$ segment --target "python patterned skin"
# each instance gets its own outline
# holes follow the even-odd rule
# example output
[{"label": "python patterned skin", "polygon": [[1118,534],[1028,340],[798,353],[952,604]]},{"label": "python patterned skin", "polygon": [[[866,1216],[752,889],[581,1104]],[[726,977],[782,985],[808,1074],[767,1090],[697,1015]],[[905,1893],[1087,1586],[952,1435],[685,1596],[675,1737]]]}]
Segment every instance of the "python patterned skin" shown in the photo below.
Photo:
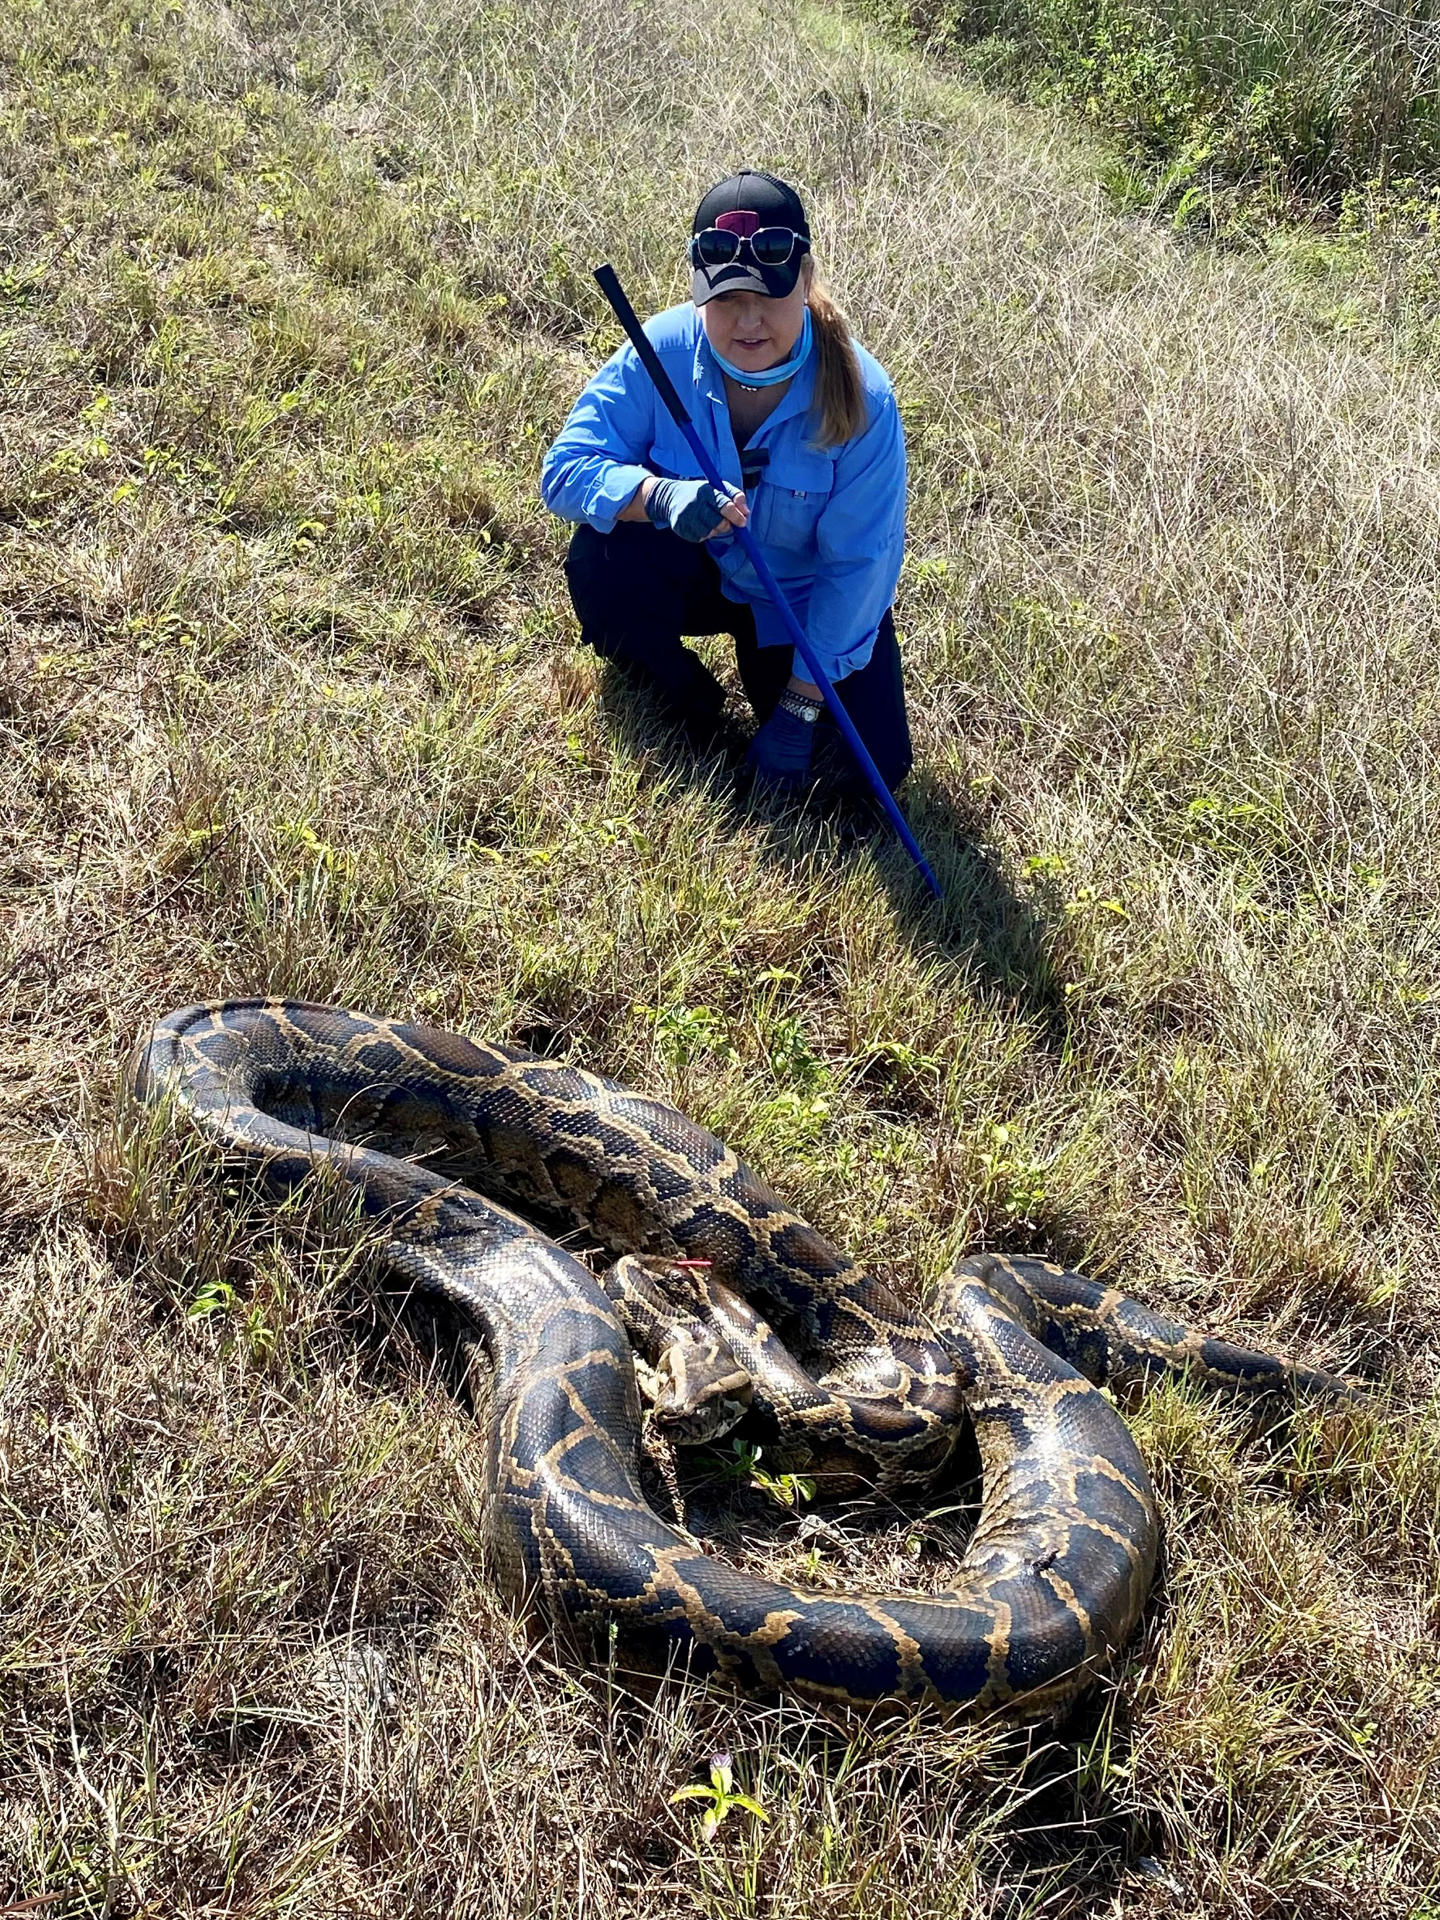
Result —
[{"label": "python patterned skin", "polygon": [[[583,1640],[614,1630],[652,1661],[670,1656],[750,1689],[853,1704],[947,1702],[1038,1718],[1059,1710],[1128,1640],[1149,1592],[1157,1553],[1157,1513],[1148,1473],[1120,1417],[1095,1384],[1132,1369],[1180,1368],[1240,1391],[1285,1387],[1345,1395],[1344,1384],[1174,1325],[1113,1291],[1039,1262],[982,1257],[959,1263],[937,1288],[923,1320],[798,1218],[719,1141],[671,1108],[575,1067],[442,1031],[291,1000],[235,1000],[187,1008],[162,1019],[136,1049],[133,1088],[144,1102],[171,1101],[278,1199],[326,1165],[357,1191],[396,1279],[442,1302],[480,1330],[495,1372],[487,1457],[492,1538],[505,1582]],[[762,1580],[709,1555],[650,1508],[638,1474],[642,1419],[632,1347],[606,1287],[629,1299],[623,1258],[605,1281],[496,1199],[517,1202],[652,1265],[686,1258],[694,1308],[719,1328],[728,1415],[758,1419],[839,1485],[926,1483],[943,1468],[968,1422],[977,1436],[984,1477],[980,1517],[948,1591],[928,1597],[811,1591]],[[754,1400],[736,1388],[737,1356],[755,1380]]]}]

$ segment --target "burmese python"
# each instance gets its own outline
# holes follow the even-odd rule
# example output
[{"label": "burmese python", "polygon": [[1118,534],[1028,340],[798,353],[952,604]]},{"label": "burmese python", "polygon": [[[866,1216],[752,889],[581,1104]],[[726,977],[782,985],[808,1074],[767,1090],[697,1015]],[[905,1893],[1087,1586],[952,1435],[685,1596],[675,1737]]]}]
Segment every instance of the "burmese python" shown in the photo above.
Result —
[{"label": "burmese python", "polygon": [[[502,1576],[571,1630],[619,1632],[757,1691],[785,1688],[838,1702],[953,1701],[1036,1716],[1056,1709],[1127,1640],[1148,1593],[1158,1548],[1155,1500],[1145,1467],[1121,1419],[1095,1384],[1135,1369],[1182,1367],[1240,1391],[1286,1386],[1343,1395],[1343,1384],[1171,1323],[1112,1290],[1038,1261],[981,1256],[957,1264],[918,1317],[783,1205],[722,1143],[669,1107],[573,1066],[451,1033],[288,1000],[240,1000],[188,1008],[161,1020],[136,1051],[134,1089],[144,1101],[172,1100],[278,1197],[328,1163],[359,1195],[394,1273],[478,1326],[495,1371],[488,1453],[492,1532]],[[950,1591],[929,1598],[807,1591],[765,1581],[712,1558],[650,1508],[637,1473],[642,1414],[623,1316],[655,1361],[659,1418],[690,1439],[742,1414],[835,1484],[927,1482],[943,1467],[968,1419],[977,1437],[985,1479],[981,1514]],[[495,1198],[518,1201],[627,1255],[603,1280]]]}]

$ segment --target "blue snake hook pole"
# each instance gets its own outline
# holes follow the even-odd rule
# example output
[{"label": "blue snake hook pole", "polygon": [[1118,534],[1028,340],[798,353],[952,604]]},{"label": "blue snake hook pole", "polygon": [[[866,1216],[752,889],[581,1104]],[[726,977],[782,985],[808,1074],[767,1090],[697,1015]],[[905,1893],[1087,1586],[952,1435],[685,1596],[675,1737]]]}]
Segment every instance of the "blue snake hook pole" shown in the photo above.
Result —
[{"label": "blue snake hook pole", "polygon": [[[779,612],[787,633],[813,684],[818,686],[841,732],[927,886],[937,900],[943,898],[938,881],[826,673],[821,669],[806,635],[748,526],[734,530],[765,591]],[[680,397],[646,335],[612,265],[606,263],[595,270],[595,278],[650,377],[659,396],[686,439],[707,482],[724,497],[730,492],[699,436]]]}]

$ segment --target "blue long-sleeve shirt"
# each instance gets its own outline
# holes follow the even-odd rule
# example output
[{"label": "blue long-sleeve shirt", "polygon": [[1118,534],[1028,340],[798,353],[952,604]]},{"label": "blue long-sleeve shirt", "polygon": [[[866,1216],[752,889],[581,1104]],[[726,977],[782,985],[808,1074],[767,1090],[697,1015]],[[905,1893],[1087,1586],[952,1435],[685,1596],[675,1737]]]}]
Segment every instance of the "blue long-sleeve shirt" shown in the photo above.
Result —
[{"label": "blue long-sleeve shirt", "polygon": [[[769,461],[749,493],[750,527],[828,676],[839,681],[868,663],[879,623],[892,603],[903,554],[906,470],[903,434],[891,383],[876,361],[856,343],[868,414],[866,430],[839,447],[816,447],[811,413],[817,354],[797,373],[775,410],[747,442],[747,454],[764,449]],[[662,403],[632,346],[628,342],[592,377],[545,457],[540,483],[544,504],[561,518],[589,525],[607,535],[645,477],[699,478],[694,454]],[[741,460],[731,428],[722,373],[709,347],[699,312],[690,302],[655,315],[644,327],[725,481],[740,489]],[[738,541],[727,535],[705,543],[720,568],[725,596],[752,605],[760,645],[786,644],[787,634]]]}]

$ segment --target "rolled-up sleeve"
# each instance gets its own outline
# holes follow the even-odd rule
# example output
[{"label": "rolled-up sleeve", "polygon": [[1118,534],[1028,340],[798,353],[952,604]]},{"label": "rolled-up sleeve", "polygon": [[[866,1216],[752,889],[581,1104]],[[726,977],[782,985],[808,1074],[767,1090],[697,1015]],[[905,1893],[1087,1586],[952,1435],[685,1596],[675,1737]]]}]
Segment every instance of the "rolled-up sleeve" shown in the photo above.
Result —
[{"label": "rolled-up sleeve", "polygon": [[902,426],[893,393],[870,394],[871,420],[865,433],[842,449],[836,460],[833,490],[817,522],[817,565],[809,600],[806,633],[821,665],[833,680],[840,680],[868,664],[880,621],[893,602],[903,557],[906,502],[906,458]]},{"label": "rolled-up sleeve", "polygon": [[595,374],[578,399],[560,433],[546,453],[541,471],[541,496],[546,508],[567,521],[588,524],[601,534],[610,534],[620,513],[652,470],[642,462],[654,439],[654,392],[634,350],[628,343]]}]

